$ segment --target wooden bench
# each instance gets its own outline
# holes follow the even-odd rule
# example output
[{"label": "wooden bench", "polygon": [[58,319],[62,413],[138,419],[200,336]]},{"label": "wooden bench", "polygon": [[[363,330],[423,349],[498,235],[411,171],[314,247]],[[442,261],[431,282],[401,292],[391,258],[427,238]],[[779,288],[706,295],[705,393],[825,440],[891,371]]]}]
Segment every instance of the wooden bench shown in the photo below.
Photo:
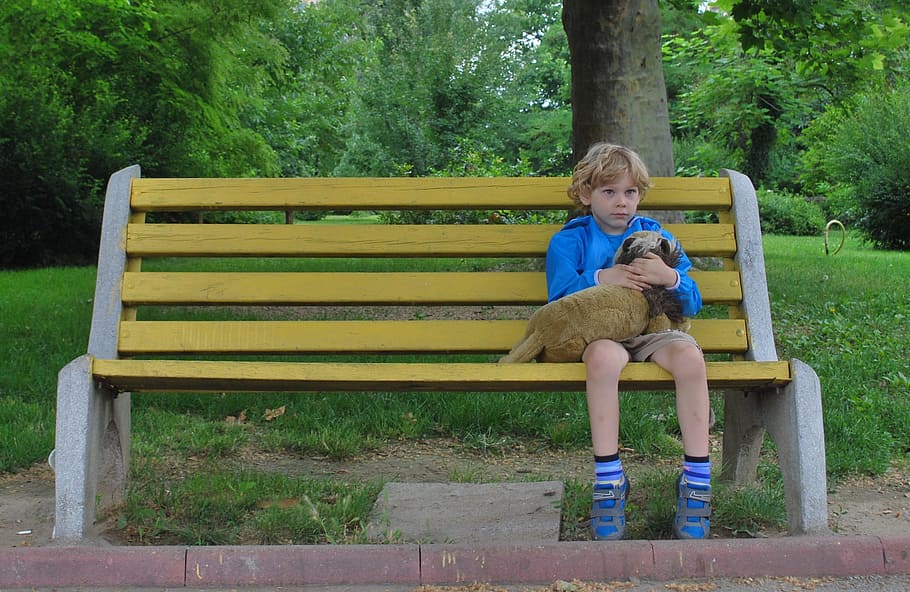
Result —
[{"label": "wooden bench", "polygon": [[[584,391],[585,371],[581,363],[500,365],[495,362],[522,336],[530,312],[547,300],[541,259],[558,224],[284,224],[280,215],[274,224],[199,224],[199,212],[245,210],[300,211],[567,210],[567,178],[205,179],[142,179],[135,165],[112,175],[107,191],[92,325],[87,354],[71,362],[59,374],[56,443],[56,538],[78,540],[89,534],[97,509],[122,499],[129,468],[130,392],[149,391],[507,391]],[[825,457],[819,380],[810,367],[796,360],[778,361],[773,338],[756,197],[748,177],[726,170],[721,178],[657,178],[640,209],[716,211],[718,223],[668,225],[691,257],[715,257],[720,269],[692,272],[707,304],[720,305],[724,318],[695,318],[691,330],[709,356],[708,377],[712,389],[725,391],[723,478],[753,481],[766,429],[776,444],[785,485],[790,533],[807,533],[827,530]],[[672,377],[652,363],[632,363],[622,374],[623,390],[672,390]],[[484,318],[416,318],[391,321],[383,309],[400,306],[485,312]],[[313,318],[298,314],[275,320],[275,311],[328,306],[349,318]],[[187,305],[228,308],[227,320],[186,320]],[[440,260],[494,261],[499,268],[476,271],[484,265],[453,265],[454,271],[437,271]],[[288,258],[273,271],[262,271],[263,258]],[[501,307],[527,306],[522,315],[496,316]],[[228,272],[210,264],[211,258],[231,258]],[[393,260],[414,259],[410,271],[397,271]],[[172,320],[160,320],[171,307],[183,312]],[[308,265],[307,260],[333,258],[332,265]],[[154,272],[142,268],[143,261],[155,258]],[[188,272],[183,260],[200,259]],[[155,321],[143,312],[153,306]]]}]

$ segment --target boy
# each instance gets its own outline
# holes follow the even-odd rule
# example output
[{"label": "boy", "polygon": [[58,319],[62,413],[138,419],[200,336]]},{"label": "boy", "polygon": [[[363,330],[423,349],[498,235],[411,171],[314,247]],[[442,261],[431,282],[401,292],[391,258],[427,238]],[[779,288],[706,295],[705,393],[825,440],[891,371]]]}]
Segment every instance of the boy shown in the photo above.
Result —
[{"label": "boy", "polygon": [[[709,537],[710,521],[709,401],[704,357],[693,337],[678,331],[666,331],[621,341],[600,340],[588,344],[582,358],[586,366],[586,393],[595,462],[595,473],[591,525],[593,538],[597,540],[618,540],[625,537],[625,508],[629,487],[619,456],[619,413],[618,382],[621,371],[629,361],[654,361],[673,375],[676,388],[676,404],[685,456],[681,473],[677,481],[678,502],[673,525],[674,537],[685,539],[700,539]],[[692,317],[701,309],[701,297],[695,282],[686,275],[692,264],[684,254],[675,269],[668,266],[656,255],[650,254],[627,265],[611,266],[614,254],[628,234],[641,230],[656,230],[672,238],[656,221],[636,215],[637,207],[650,185],[647,169],[636,153],[622,146],[598,142],[575,167],[568,195],[585,214],[570,221],[551,239],[546,258],[547,285],[550,301],[594,285],[613,284],[639,290],[661,286],[674,290],[682,303],[684,316]]]}]

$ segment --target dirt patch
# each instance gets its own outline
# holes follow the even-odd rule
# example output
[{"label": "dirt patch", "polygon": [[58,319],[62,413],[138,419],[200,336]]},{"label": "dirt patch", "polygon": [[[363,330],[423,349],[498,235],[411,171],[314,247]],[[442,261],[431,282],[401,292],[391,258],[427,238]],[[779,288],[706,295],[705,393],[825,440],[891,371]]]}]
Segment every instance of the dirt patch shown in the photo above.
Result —
[{"label": "dirt patch", "polygon": [[14,474],[0,475],[0,548],[23,546],[42,546],[51,542],[54,519],[54,475],[49,466],[43,465],[33,467],[26,471]]},{"label": "dirt patch", "polygon": [[835,532],[887,536],[905,536],[910,530],[910,476],[907,472],[893,468],[876,479],[865,477],[851,480],[838,485],[833,492],[829,493],[829,521]]},{"label": "dirt patch", "polygon": [[[467,448],[453,439],[424,439],[391,444],[381,451],[344,461],[316,457],[302,458],[246,451],[237,460],[249,469],[278,472],[291,476],[309,475],[316,477],[347,479],[381,479],[387,481],[422,482],[468,481],[477,482],[518,481],[529,479],[572,481],[589,479],[591,470],[590,452],[582,450],[574,452],[530,451],[519,445],[507,450],[486,451]],[[859,478],[839,484],[829,495],[830,524],[834,532],[844,534],[889,536],[906,534],[910,529],[910,474],[896,468],[877,478]],[[0,476],[0,547],[44,546],[51,542],[54,514],[54,475],[49,467],[41,465],[19,473]],[[632,454],[627,454],[624,463],[631,475],[641,468]]]}]

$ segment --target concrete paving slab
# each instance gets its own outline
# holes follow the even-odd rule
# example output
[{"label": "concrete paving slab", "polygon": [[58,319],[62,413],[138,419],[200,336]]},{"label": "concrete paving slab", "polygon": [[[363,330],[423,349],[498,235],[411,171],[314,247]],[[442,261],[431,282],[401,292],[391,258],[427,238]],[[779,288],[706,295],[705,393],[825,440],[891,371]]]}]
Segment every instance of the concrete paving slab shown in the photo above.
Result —
[{"label": "concrete paving slab", "polygon": [[388,483],[379,495],[367,529],[370,540],[428,544],[513,543],[555,542],[559,540],[561,508],[565,485],[560,481],[500,483],[473,484],[469,483]]}]

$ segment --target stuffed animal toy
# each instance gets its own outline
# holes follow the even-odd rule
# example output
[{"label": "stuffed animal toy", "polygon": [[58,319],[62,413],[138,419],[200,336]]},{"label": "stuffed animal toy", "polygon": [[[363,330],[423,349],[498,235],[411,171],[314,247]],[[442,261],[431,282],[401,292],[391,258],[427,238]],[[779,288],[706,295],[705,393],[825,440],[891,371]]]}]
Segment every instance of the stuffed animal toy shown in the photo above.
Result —
[{"label": "stuffed animal toy", "polygon": [[[689,330],[689,322],[682,314],[681,304],[672,292],[664,288],[654,288],[643,291],[612,285],[601,285],[579,291],[549,303],[537,310],[530,319],[523,339],[513,347],[509,354],[500,359],[500,363],[528,362],[535,359],[542,362],[571,362],[580,361],[585,348],[590,342],[600,339],[609,339],[619,341],[645,333],[651,333],[669,329]],[[614,263],[627,264],[649,252],[657,253],[668,266],[675,267],[682,253],[678,244],[653,231],[641,231],[632,234],[624,241],[614,258]]]}]

